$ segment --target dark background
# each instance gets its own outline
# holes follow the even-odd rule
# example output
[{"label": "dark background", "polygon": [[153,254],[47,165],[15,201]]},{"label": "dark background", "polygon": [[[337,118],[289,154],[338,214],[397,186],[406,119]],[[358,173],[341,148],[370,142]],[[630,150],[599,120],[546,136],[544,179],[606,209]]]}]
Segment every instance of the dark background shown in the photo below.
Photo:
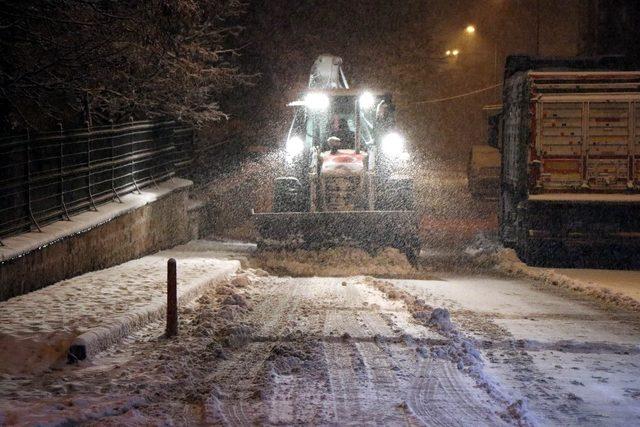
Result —
[{"label": "dark background", "polygon": [[[34,132],[104,125],[131,120],[177,120],[197,127],[204,142],[214,144],[231,134],[239,152],[246,146],[277,147],[282,142],[291,117],[285,105],[306,88],[310,68],[318,54],[327,53],[343,57],[346,76],[354,87],[392,91],[398,108],[398,119],[416,155],[459,163],[466,158],[470,145],[484,142],[483,105],[500,104],[503,63],[508,54],[555,56],[622,54],[639,58],[640,0],[267,0],[211,0],[195,3],[188,0],[171,0],[142,2],[25,0],[21,2],[0,2],[1,42],[4,53],[0,59],[0,97],[0,131],[4,134],[25,134],[27,126]],[[202,37],[204,21],[222,32],[218,36]],[[459,57],[445,57],[445,50],[460,49]],[[207,77],[211,67],[222,73],[220,79]],[[476,91],[472,95],[436,102],[431,101]],[[470,23],[477,28],[472,36],[463,31]],[[198,110],[212,104],[212,113]],[[120,54],[120,46],[132,46]],[[205,55],[220,59],[210,62]]]},{"label": "dark background", "polygon": [[[640,2],[631,1],[563,0],[388,0],[322,1],[264,0],[251,2],[247,15],[245,38],[248,43],[242,60],[251,71],[261,73],[260,84],[241,93],[247,102],[230,106],[233,115],[245,123],[251,143],[273,145],[280,143],[285,134],[290,116],[284,106],[305,88],[312,63],[319,53],[329,53],[343,57],[345,72],[352,86],[392,90],[398,107],[398,118],[409,139],[418,152],[439,160],[461,162],[466,158],[470,145],[484,142],[483,105],[501,103],[500,87],[449,101],[421,104],[415,102],[461,94],[500,83],[505,57],[514,53],[549,56],[567,56],[607,54],[637,54],[637,43]],[[444,51],[456,48],[462,52],[455,60],[445,57]],[[463,30],[469,24],[475,25],[477,31],[471,37]]]}]

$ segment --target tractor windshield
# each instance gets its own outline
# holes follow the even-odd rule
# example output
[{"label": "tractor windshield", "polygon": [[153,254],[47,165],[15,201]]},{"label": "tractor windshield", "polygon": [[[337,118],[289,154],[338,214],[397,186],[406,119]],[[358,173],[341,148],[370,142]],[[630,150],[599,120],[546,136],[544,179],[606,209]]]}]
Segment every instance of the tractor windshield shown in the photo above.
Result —
[{"label": "tractor windshield", "polygon": [[341,148],[346,149],[355,149],[355,143],[356,126],[355,115],[355,108],[354,97],[333,97],[327,116],[328,120],[326,124],[326,137],[338,137],[341,141]]},{"label": "tractor windshield", "polygon": [[[320,146],[323,152],[328,150],[327,141],[329,137],[338,137],[341,141],[341,148],[346,149],[355,149],[358,122],[356,118],[355,106],[356,97],[352,95],[347,96],[335,96],[330,98],[328,108],[321,110],[317,110],[307,109],[306,120],[306,131],[307,141],[315,146]],[[359,134],[360,132],[360,148],[366,148],[372,141],[369,121],[365,119],[361,111]]]}]

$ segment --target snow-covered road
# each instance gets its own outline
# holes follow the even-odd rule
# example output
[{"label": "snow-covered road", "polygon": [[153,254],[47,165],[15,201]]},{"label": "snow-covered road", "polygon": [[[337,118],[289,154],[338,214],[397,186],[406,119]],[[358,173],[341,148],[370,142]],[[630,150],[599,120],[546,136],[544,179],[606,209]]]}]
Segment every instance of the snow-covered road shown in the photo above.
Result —
[{"label": "snow-covered road", "polygon": [[[91,361],[48,371],[40,375],[3,376],[0,382],[0,424],[67,423],[84,422],[101,425],[178,424],[290,424],[485,425],[632,425],[640,423],[640,321],[636,312],[613,308],[585,295],[523,279],[499,277],[486,272],[466,270],[431,271],[421,279],[374,279],[363,276],[307,278],[269,276],[259,270],[247,269],[231,280],[214,285],[198,300],[181,311],[180,335],[171,341],[162,338],[163,325],[157,322],[131,335],[122,344],[98,355]],[[451,315],[451,326],[443,316],[435,316],[436,308],[446,308]],[[210,251],[213,246],[200,242],[201,249]]]},{"label": "snow-covered road", "polygon": [[476,338],[485,361],[485,373],[499,383],[511,396],[523,398],[527,403],[532,418],[542,425],[627,425],[640,423],[640,324],[637,314],[605,306],[600,306],[592,300],[564,289],[552,288],[532,281],[508,279],[486,275],[455,275],[443,273],[440,280],[426,281],[395,281],[397,286],[451,311],[452,319],[468,334]]}]

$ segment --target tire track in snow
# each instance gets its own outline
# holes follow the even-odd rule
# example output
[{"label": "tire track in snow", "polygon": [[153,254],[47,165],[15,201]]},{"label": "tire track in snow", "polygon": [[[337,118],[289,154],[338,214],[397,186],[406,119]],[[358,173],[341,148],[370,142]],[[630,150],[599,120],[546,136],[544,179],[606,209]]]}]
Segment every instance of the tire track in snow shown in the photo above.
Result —
[{"label": "tire track in snow", "polygon": [[[223,384],[233,388],[232,393],[225,394],[219,401],[220,418],[227,421],[231,425],[248,425],[265,420],[267,412],[264,407],[263,390],[264,385],[260,383],[265,379],[258,377],[264,373],[266,360],[277,342],[253,342],[240,349],[237,357],[219,365],[216,371],[222,374],[220,378],[212,374],[212,381],[218,384]],[[257,322],[261,325],[260,330],[256,335],[265,335],[272,334],[280,337],[286,326],[290,312],[294,312],[299,302],[297,287],[280,283],[269,287],[263,292],[270,297],[262,301],[255,308],[248,318]]]},{"label": "tire track in snow", "polygon": [[[345,342],[325,342],[323,347],[331,390],[331,405],[334,409],[334,423],[342,424],[347,422],[364,423],[366,419],[361,418],[363,413],[360,403],[362,399],[360,388],[361,378],[358,374],[358,367],[354,365],[354,357],[355,345]],[[335,310],[327,310],[325,320],[325,334],[334,330],[333,328],[339,325],[344,325],[344,312]]]},{"label": "tire track in snow", "polygon": [[[491,397],[487,394],[487,401],[483,401],[478,395],[467,391],[473,389],[475,385],[470,377],[464,376],[451,361],[435,359],[424,363],[416,362],[414,366],[410,363],[398,363],[398,367],[408,370],[415,379],[407,387],[410,391],[406,403],[408,407],[418,419],[426,425],[498,425],[504,423],[491,408],[496,406],[490,403]],[[415,301],[410,295],[399,289],[389,281],[382,286],[371,286],[386,295],[390,286],[401,294],[395,294],[394,299],[399,298],[404,301],[405,307],[409,310],[408,303]],[[391,317],[387,316],[389,327],[395,330],[402,330]],[[390,344],[389,349],[400,351],[402,346]],[[395,357],[389,352],[390,359],[399,361],[403,360],[402,356]],[[412,360],[411,356],[406,355],[404,360]],[[426,328],[423,323],[419,322],[420,328]],[[451,336],[443,335],[448,340],[452,340]],[[426,369],[426,375],[420,375]],[[461,412],[465,417],[460,417]],[[445,398],[439,396],[444,394]]]},{"label": "tire track in snow", "polygon": [[[442,419],[448,420],[452,415],[454,420],[460,420],[460,412],[464,413],[464,418],[456,423],[446,422],[441,425],[499,425],[504,423],[487,408],[487,404],[479,399],[473,394],[464,392],[472,386],[450,362],[434,360],[422,361],[418,355],[407,345],[381,342],[377,344],[367,343],[377,347],[380,355],[385,357],[386,365],[374,371],[392,373],[386,377],[390,379],[394,388],[409,391],[406,396],[397,396],[405,401],[409,409],[409,414],[418,424],[431,425],[439,425]],[[394,329],[399,329],[395,323],[386,323],[379,313],[365,313],[366,325],[377,335],[385,336],[385,326]],[[440,410],[432,410],[431,401],[438,397],[433,391],[438,382],[445,391],[447,406],[435,406]],[[433,366],[437,364],[438,372],[434,372]],[[407,381],[406,378],[418,378],[413,381]],[[385,379],[379,378],[378,385]],[[415,399],[421,396],[427,400]],[[420,375],[426,371],[429,375]],[[430,409],[425,411],[425,406]]]},{"label": "tire track in snow", "polygon": [[[279,425],[304,424],[319,424],[326,423],[331,417],[331,412],[327,413],[324,407],[325,397],[330,389],[328,371],[322,347],[322,341],[318,339],[318,333],[314,333],[307,335],[299,336],[289,341],[285,341],[284,348],[302,356],[303,360],[290,372],[279,374],[277,368],[270,373],[272,376],[269,385],[271,393],[267,402],[267,419],[270,424]],[[306,321],[306,326],[312,330],[318,325],[322,323],[324,318],[316,311],[306,310],[304,300],[300,306]],[[272,359],[269,363],[276,363]]]},{"label": "tire track in snow", "polygon": [[[389,335],[389,331],[380,329],[378,324],[387,325],[378,315],[360,309],[362,303],[366,302],[368,297],[364,292],[367,288],[351,285],[343,289],[345,306],[352,306],[351,311],[339,306],[327,311],[325,332],[331,332],[337,329],[345,332],[345,341],[334,343],[325,342],[327,361],[333,391],[334,403],[339,416],[334,421],[338,423],[366,423],[374,420],[378,423],[407,424],[406,419],[398,414],[396,408],[399,384],[392,372],[386,356],[373,342],[362,339],[354,342],[351,338],[372,338],[376,335]],[[377,322],[371,322],[371,316],[376,316]]]},{"label": "tire track in snow", "polygon": [[507,424],[489,409],[489,405],[475,394],[468,391],[474,387],[463,376],[451,362],[436,359],[434,360],[427,360],[418,368],[424,375],[417,375],[415,381],[410,388],[411,392],[407,402],[412,411],[427,425],[440,426],[465,426],[469,425],[480,426],[506,425]]},{"label": "tire track in snow", "polygon": [[[401,370],[399,365],[410,357],[394,359],[392,349],[399,349],[407,345],[403,342],[386,343],[386,337],[394,337],[401,329],[393,322],[382,316],[382,311],[367,311],[359,313],[359,318],[363,322],[358,322],[360,333],[364,332],[369,336],[373,337],[373,341],[364,341],[355,343],[365,369],[367,381],[365,385],[367,389],[367,396],[375,396],[375,399],[366,400],[366,409],[369,414],[375,414],[375,421],[390,425],[407,425],[424,424],[423,420],[410,411],[403,410],[405,399],[404,393],[410,383],[404,378],[400,378],[398,374]],[[411,371],[416,367],[412,365],[406,368]]]},{"label": "tire track in snow", "polygon": [[[268,423],[273,424],[317,423],[324,424],[364,424],[373,422],[391,425],[499,425],[502,421],[490,410],[491,404],[466,389],[475,386],[448,361],[438,360],[426,362],[417,354],[411,337],[400,336],[404,331],[384,309],[395,308],[379,301],[385,307],[363,310],[362,305],[384,295],[376,290],[372,296],[370,288],[360,285],[341,286],[338,279],[299,283],[289,280],[264,290],[269,297],[256,306],[248,317],[261,325],[258,336],[274,337],[271,341],[251,342],[233,362],[221,365],[219,370],[243,372],[243,377],[229,375],[223,382],[236,392],[220,400],[221,417],[228,424]],[[304,371],[294,374],[268,378],[268,358],[275,345],[285,341],[293,347],[318,339],[318,331],[323,338],[318,343],[318,371]],[[288,327],[303,316],[306,322],[298,338],[287,340]],[[254,395],[256,380],[266,383],[259,397]],[[304,309],[322,301],[311,311]]]}]

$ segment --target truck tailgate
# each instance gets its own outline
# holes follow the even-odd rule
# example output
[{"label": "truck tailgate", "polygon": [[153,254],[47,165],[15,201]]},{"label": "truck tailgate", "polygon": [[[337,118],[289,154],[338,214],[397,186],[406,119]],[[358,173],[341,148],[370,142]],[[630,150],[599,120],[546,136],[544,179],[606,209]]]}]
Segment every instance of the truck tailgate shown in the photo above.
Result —
[{"label": "truck tailgate", "polygon": [[609,100],[589,98],[584,96],[553,97],[552,101],[541,97],[536,106],[537,119],[536,153],[540,162],[540,184],[542,188],[556,191],[580,189],[590,191],[616,191],[625,190],[640,180],[640,105],[636,96],[627,98],[616,97]]}]

